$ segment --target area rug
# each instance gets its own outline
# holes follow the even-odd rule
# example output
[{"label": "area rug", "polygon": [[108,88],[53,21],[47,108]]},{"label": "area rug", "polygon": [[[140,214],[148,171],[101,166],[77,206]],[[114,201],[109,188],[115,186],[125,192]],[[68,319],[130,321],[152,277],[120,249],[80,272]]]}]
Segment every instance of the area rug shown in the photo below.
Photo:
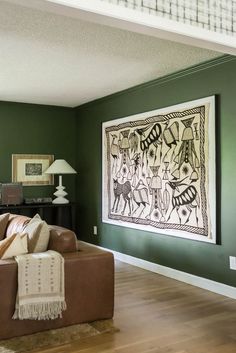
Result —
[{"label": "area rug", "polygon": [[40,348],[51,348],[70,343],[70,342],[75,341],[94,336],[104,333],[112,332],[116,332],[120,331],[113,325],[113,320],[101,320],[90,323],[79,324],[57,329],[41,332],[34,334],[0,341],[0,353],[21,353],[29,351],[36,350]]}]

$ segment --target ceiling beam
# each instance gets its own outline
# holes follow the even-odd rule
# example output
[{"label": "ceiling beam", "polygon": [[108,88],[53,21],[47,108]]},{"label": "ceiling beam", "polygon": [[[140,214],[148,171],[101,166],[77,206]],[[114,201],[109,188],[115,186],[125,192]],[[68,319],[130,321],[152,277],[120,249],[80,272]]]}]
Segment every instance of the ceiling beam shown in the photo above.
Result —
[{"label": "ceiling beam", "polygon": [[110,26],[164,39],[189,45],[216,51],[227,54],[236,55],[236,37],[222,34],[164,18],[119,6],[98,0],[10,0],[4,0],[7,2],[25,6],[62,15]]}]

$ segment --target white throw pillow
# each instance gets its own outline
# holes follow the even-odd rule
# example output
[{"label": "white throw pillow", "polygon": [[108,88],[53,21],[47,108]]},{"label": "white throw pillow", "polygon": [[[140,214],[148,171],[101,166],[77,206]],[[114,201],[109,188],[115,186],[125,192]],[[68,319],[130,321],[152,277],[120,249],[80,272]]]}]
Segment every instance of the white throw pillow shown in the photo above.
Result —
[{"label": "white throw pillow", "polygon": [[27,253],[28,252],[27,245],[27,234],[22,234],[21,236],[18,232],[14,234],[1,241],[0,242],[0,258],[3,259],[8,259],[18,255],[22,255]]},{"label": "white throw pillow", "polygon": [[21,241],[22,245],[25,250],[25,253],[28,253],[28,237],[27,233],[23,233],[25,234],[20,234]]},{"label": "white throw pillow", "polygon": [[7,226],[10,214],[11,213],[5,213],[1,215],[0,216],[0,240],[4,239]]},{"label": "white throw pillow", "polygon": [[48,226],[46,222],[42,220],[38,214],[36,214],[30,221],[26,226],[24,229],[24,233],[28,233],[28,249],[29,253],[43,252],[47,250],[49,239],[50,231]]}]

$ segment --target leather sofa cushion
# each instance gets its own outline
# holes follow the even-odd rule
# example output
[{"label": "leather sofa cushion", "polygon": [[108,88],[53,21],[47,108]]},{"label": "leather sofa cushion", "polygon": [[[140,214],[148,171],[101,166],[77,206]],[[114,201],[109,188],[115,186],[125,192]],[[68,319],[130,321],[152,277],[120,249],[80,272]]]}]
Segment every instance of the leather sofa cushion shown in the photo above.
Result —
[{"label": "leather sofa cushion", "polygon": [[25,216],[19,215],[11,214],[9,218],[9,220],[6,231],[6,237],[10,236],[15,233],[23,233],[24,231],[25,226],[29,223],[30,219],[30,218]]},{"label": "leather sofa cushion", "polygon": [[49,225],[50,233],[50,237],[48,247],[49,250],[54,250],[63,253],[73,252],[77,250],[76,245],[76,241],[77,239],[75,233],[72,231],[62,227],[53,225],[53,226]]},{"label": "leather sofa cushion", "polygon": [[[50,231],[50,235],[48,247],[48,250],[54,250],[63,253],[71,252],[76,251],[76,242],[77,238],[74,232],[68,229],[58,226],[52,225],[48,225]],[[25,216],[19,215],[15,215],[11,214],[9,220],[6,232],[6,237],[10,236],[15,233],[25,233],[24,229],[31,219],[31,218]]]}]

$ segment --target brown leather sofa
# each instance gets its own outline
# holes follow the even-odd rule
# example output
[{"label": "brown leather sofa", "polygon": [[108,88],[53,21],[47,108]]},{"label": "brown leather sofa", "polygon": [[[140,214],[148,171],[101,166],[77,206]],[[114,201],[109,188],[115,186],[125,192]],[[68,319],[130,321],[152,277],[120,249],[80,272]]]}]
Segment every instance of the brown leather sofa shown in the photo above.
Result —
[{"label": "brown leather sofa", "polygon": [[[12,316],[14,312],[17,289],[17,265],[14,259],[0,260],[0,291],[1,295],[0,302],[0,339],[4,339],[33,333],[45,330],[52,329],[79,323],[89,322],[101,319],[113,318],[114,300],[114,263],[113,254],[102,250],[83,242],[77,242],[75,234],[71,230],[56,226],[50,226],[50,239],[48,249],[55,250],[61,253],[65,260],[65,292],[67,307],[61,319],[39,321],[31,320],[13,320]],[[9,235],[15,232],[22,232],[24,225],[29,219],[28,217],[15,215],[11,215],[5,235]]]}]

